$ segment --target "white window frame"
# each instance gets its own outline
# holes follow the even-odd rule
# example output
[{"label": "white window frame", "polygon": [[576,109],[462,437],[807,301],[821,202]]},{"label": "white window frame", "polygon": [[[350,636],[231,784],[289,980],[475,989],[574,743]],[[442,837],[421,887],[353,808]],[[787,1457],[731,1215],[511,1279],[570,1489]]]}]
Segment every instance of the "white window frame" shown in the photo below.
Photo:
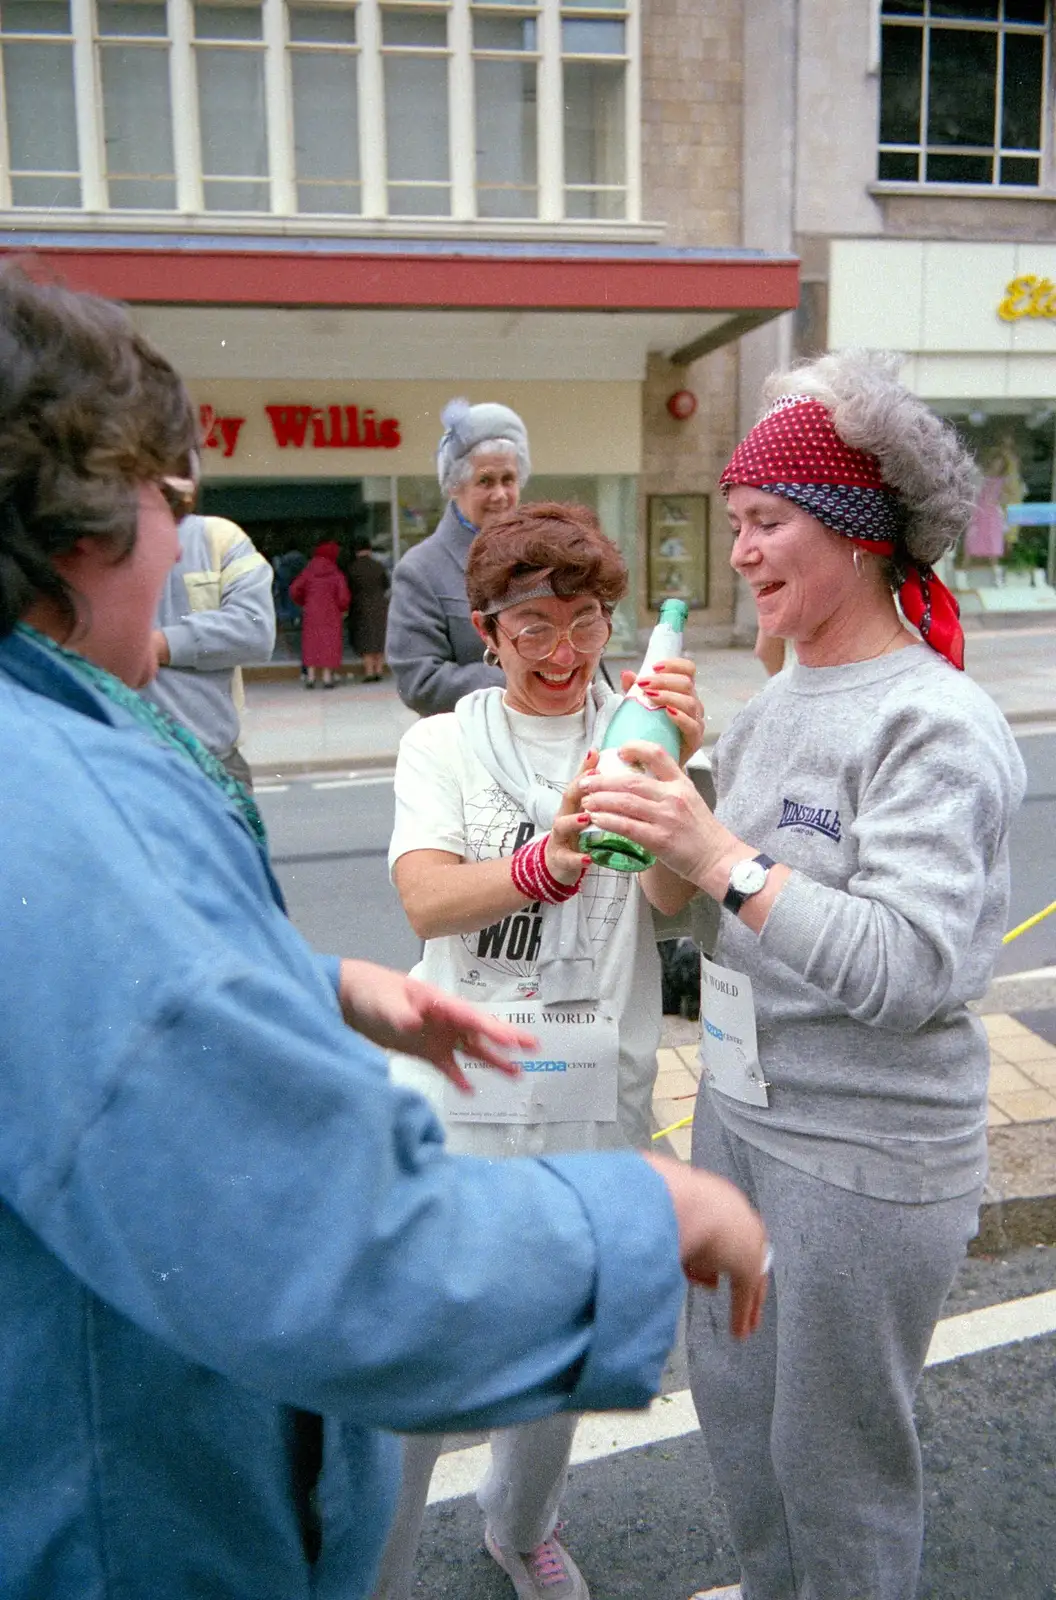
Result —
[{"label": "white window frame", "polygon": [[[907,154],[918,158],[918,178],[891,179],[878,177],[875,187],[911,188],[923,192],[986,192],[994,195],[1051,193],[1054,187],[1054,122],[1056,107],[1052,78],[1053,68],[1052,40],[1054,12],[1053,0],[1047,0],[1047,15],[1042,25],[1006,20],[1001,0],[998,19],[956,18],[931,15],[931,0],[926,0],[923,16],[885,14],[882,0],[875,0],[878,94],[882,96],[882,31],[888,27],[907,30],[922,35],[919,122],[920,140],[916,143],[881,142],[878,129],[877,156]],[[1003,146],[1001,135],[1002,94],[995,96],[994,140],[989,147],[930,145],[927,136],[929,56],[931,33],[934,28],[962,32],[995,34],[997,38],[996,84],[1004,91],[1004,44],[1008,35],[1020,35],[1042,39],[1042,93],[1040,149],[1034,151]],[[927,157],[946,155],[990,158],[992,174],[990,182],[960,182],[927,176]],[[1038,160],[1038,184],[1000,183],[1001,159],[1019,157]]]},{"label": "white window frame", "polygon": [[[641,8],[644,0],[605,5],[599,0],[344,0],[303,0],[313,5],[355,11],[355,45],[346,51],[357,72],[361,211],[357,213],[298,213],[294,145],[291,59],[300,42],[290,45],[287,0],[262,0],[262,40],[218,41],[225,48],[245,47],[263,54],[268,174],[248,181],[268,182],[268,211],[205,211],[195,52],[211,43],[194,38],[194,0],[166,0],[168,50],[176,198],[175,210],[110,209],[106,183],[100,42],[95,0],[70,0],[82,205],[61,212],[63,226],[94,221],[103,213],[114,226],[140,227],[145,219],[174,231],[192,221],[225,232],[250,225],[262,231],[287,231],[292,222],[303,232],[454,234],[519,237],[547,234],[653,237],[663,230],[641,222]],[[403,48],[381,45],[381,4],[407,9],[445,10],[448,15],[448,75],[451,214],[409,216],[389,211],[385,145],[384,56]],[[531,218],[478,218],[475,145],[475,61],[479,58],[512,59],[516,57],[537,62],[537,211]],[[565,217],[563,62],[619,63],[624,74],[625,165],[625,214],[621,219]],[[474,50],[472,17],[476,9],[487,15],[536,19],[536,51]],[[562,19],[622,20],[625,28],[625,52],[562,54]],[[14,222],[50,222],[42,212],[12,206],[6,123],[0,115],[0,208]],[[0,105],[3,100],[3,63],[0,55]]]}]

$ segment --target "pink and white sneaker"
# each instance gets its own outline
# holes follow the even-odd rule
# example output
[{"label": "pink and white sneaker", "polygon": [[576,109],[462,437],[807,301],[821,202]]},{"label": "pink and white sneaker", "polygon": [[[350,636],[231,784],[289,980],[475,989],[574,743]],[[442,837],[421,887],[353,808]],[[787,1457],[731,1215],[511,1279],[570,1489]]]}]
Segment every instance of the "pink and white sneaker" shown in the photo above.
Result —
[{"label": "pink and white sneaker", "polygon": [[519,1600],[590,1600],[588,1587],[576,1564],[560,1542],[553,1535],[531,1552],[522,1554],[500,1546],[489,1529],[485,1528],[484,1540],[487,1551],[511,1579]]}]

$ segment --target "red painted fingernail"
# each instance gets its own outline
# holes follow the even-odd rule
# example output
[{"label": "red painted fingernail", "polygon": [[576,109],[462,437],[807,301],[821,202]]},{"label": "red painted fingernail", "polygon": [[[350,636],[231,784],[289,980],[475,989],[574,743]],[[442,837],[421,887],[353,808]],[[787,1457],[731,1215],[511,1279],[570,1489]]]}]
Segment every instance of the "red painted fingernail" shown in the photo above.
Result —
[{"label": "red painted fingernail", "polygon": [[670,707],[665,707],[666,713],[674,719],[677,715],[676,711]]},{"label": "red painted fingernail", "polygon": [[654,674],[665,670],[666,666],[666,662],[659,662],[653,664],[652,670]]},{"label": "red painted fingernail", "polygon": [[643,687],[651,683],[653,679],[650,677],[644,677],[636,680],[638,686]]},{"label": "red painted fingernail", "polygon": [[579,814],[576,819],[578,823],[587,823],[591,820],[589,814]]}]

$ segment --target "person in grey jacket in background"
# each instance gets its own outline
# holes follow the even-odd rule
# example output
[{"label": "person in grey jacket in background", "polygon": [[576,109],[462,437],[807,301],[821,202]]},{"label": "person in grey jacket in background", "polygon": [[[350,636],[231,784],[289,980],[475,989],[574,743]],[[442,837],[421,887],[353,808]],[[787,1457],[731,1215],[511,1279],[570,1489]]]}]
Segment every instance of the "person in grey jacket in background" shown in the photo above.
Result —
[{"label": "person in grey jacket in background", "polygon": [[194,480],[173,478],[166,481],[165,491],[179,517],[180,556],[162,590],[153,637],[158,673],[142,693],[197,735],[233,777],[252,788],[250,768],[238,748],[243,697],[240,667],[269,662],[274,648],[276,629],[271,567],[241,528],[229,519],[193,515]]},{"label": "person in grey jacket in background", "polygon": [[504,684],[504,675],[488,658],[470,620],[464,577],[467,553],[475,536],[492,518],[515,508],[531,471],[526,427],[516,412],[498,403],[469,404],[465,399],[454,399],[442,411],[444,430],[437,451],[438,479],[449,503],[434,533],[407,552],[394,568],[387,626],[386,655],[402,702],[424,717],[452,711],[459,698],[473,690]]}]

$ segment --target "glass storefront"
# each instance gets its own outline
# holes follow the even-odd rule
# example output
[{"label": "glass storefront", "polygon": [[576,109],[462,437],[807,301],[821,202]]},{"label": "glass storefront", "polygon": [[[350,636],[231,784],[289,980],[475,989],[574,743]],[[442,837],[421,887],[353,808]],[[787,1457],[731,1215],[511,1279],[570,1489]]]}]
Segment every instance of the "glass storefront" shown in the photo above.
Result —
[{"label": "glass storefront", "polygon": [[974,455],[982,475],[981,489],[967,536],[952,558],[953,584],[963,592],[972,590],[1041,588],[1054,582],[1054,536],[1050,525],[1019,522],[1009,507],[1034,504],[1041,508],[1056,502],[1056,406],[1037,403],[1007,409],[962,403],[960,407],[948,402],[940,406]]},{"label": "glass storefront", "polygon": [[[227,517],[241,525],[281,574],[295,575],[297,555],[307,559],[316,543],[334,539],[342,549],[342,563],[350,559],[356,547],[365,541],[387,566],[434,530],[446,505],[434,474],[332,481],[310,480],[215,481],[203,483],[199,508],[202,514]],[[637,568],[636,511],[636,480],[632,475],[537,476],[531,478],[525,498],[581,503],[593,508],[607,534],[620,546],[632,575],[631,593],[615,612],[612,651],[634,653],[637,641],[634,576]],[[281,592],[277,597],[281,619],[285,613]]]}]

